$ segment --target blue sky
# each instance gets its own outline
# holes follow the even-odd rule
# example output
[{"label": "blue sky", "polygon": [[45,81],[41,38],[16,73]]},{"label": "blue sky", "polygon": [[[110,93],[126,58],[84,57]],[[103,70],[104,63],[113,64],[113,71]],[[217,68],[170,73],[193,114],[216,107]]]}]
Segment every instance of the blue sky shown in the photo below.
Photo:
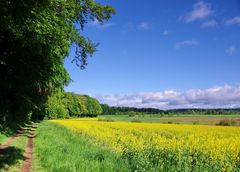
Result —
[{"label": "blue sky", "polygon": [[[84,94],[88,94],[97,98],[103,103],[114,105],[125,106],[167,108],[184,107],[240,107],[240,70],[239,66],[240,62],[240,2],[237,0],[227,0],[223,1],[211,0],[198,1],[194,0],[154,0],[150,1],[144,0],[139,1],[135,0],[127,1],[105,0],[101,0],[100,3],[112,5],[116,9],[116,13],[111,20],[102,25],[95,21],[88,24],[85,28],[84,35],[89,37],[94,41],[100,43],[98,50],[91,59],[89,57],[89,64],[85,70],[79,70],[71,61],[74,55],[73,47],[69,56],[65,62],[65,66],[74,81],[64,90]],[[226,97],[228,99],[220,99]]]}]

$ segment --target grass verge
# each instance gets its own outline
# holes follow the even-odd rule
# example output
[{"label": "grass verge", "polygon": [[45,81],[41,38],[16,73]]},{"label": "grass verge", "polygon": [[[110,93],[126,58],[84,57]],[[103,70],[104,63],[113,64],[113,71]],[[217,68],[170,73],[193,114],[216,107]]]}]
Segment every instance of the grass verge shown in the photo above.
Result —
[{"label": "grass verge", "polygon": [[36,132],[38,136],[35,138],[34,145],[35,148],[34,153],[35,160],[34,164],[33,171],[44,172],[44,171],[51,172],[64,172],[68,171],[75,172],[81,171],[88,172],[92,171],[96,172],[101,171],[119,171],[123,172],[125,171],[129,171],[127,163],[116,154],[110,151],[103,148],[100,148],[91,143],[89,139],[80,134],[73,132],[61,125],[50,122],[45,121],[45,122],[40,123]]},{"label": "grass verge", "polygon": [[17,140],[2,152],[3,153],[0,157],[0,171],[16,172],[20,169],[22,164],[25,159],[23,154],[26,146],[27,141],[27,137],[25,136],[20,136]]},{"label": "grass verge", "polygon": [[113,121],[130,122],[134,122],[139,121],[137,122],[152,123],[161,123],[184,124],[205,125],[221,125],[225,123],[220,123],[221,121],[226,119],[229,120],[233,121],[233,122],[225,124],[226,125],[235,125],[239,124],[240,120],[240,115],[236,114],[227,115],[227,114],[218,115],[204,114],[170,114],[166,115],[160,114],[139,114],[141,115],[137,115],[129,117],[129,115],[101,115],[98,117],[98,121],[104,121],[109,122]]},{"label": "grass verge", "polygon": [[0,145],[4,143],[7,137],[6,135],[0,133]]}]

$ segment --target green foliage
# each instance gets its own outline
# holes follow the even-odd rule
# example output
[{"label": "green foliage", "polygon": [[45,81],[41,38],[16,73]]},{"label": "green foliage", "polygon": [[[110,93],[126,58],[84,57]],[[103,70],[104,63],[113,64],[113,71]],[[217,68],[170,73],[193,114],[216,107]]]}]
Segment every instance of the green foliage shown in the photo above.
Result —
[{"label": "green foliage", "polygon": [[49,97],[46,104],[46,114],[45,118],[49,119],[64,118],[68,118],[69,116],[68,111],[65,106],[63,100],[63,93],[59,92],[61,93],[54,94],[54,95]]},{"label": "green foliage", "polygon": [[86,100],[87,110],[87,114],[92,117],[96,117],[98,115],[102,113],[102,109],[101,106],[97,100],[91,97],[87,96],[85,96]]},{"label": "green foliage", "polygon": [[[61,89],[70,82],[70,77],[64,66],[64,58],[68,56],[70,46],[73,44],[76,49],[75,56],[72,61],[82,69],[87,65],[87,57],[92,55],[96,49],[97,45],[88,38],[84,37],[81,33],[85,24],[91,20],[96,20],[103,22],[109,19],[114,12],[114,9],[107,5],[102,5],[92,0],[71,0],[67,1],[53,0],[47,0],[43,1],[37,0],[20,1],[12,0],[1,0],[0,3],[0,83],[0,122],[10,123],[14,121],[25,121],[29,120],[29,114],[41,111],[49,96]],[[55,110],[61,112],[61,106]]]},{"label": "green foliage", "polygon": [[135,115],[139,116],[143,115],[139,112],[129,111],[128,114],[129,117],[134,117]]},{"label": "green foliage", "polygon": [[115,154],[111,151],[98,147],[92,144],[91,141],[82,135],[73,132],[63,126],[54,123],[48,122],[44,122],[39,125],[37,132],[37,136],[35,142],[35,155],[34,155],[36,162],[34,171],[51,172],[59,171],[57,172],[76,171],[94,171],[99,172],[104,171],[108,172],[117,171],[130,171],[128,168],[128,164],[123,160],[119,158],[119,155]]},{"label": "green foliage", "polygon": [[237,121],[233,119],[226,119],[219,121],[220,122],[216,125],[223,126],[235,126],[240,125],[240,122]]},{"label": "green foliage", "polygon": [[80,116],[81,112],[82,114],[80,102],[78,98],[78,95],[77,95],[73,93],[65,93],[64,100],[65,98],[65,105],[69,112],[69,115],[72,116]]},{"label": "green foliage", "polygon": [[133,117],[137,114],[133,111],[129,111],[128,114],[129,117]]},{"label": "green foliage", "polygon": [[45,106],[45,118],[48,119],[66,118],[73,117],[95,117],[103,112],[100,105],[98,101],[95,99],[91,97],[84,95],[79,95],[74,93],[66,92],[58,92],[49,97],[47,102]]},{"label": "green foliage", "polygon": [[[13,172],[20,171],[24,161],[26,160],[26,156],[24,155],[26,147],[28,140],[29,137],[33,136],[33,133],[36,127],[36,124],[32,123],[28,123],[30,124],[25,124],[22,126],[21,127],[21,133],[18,137],[18,138],[13,141],[14,142],[10,144],[10,146],[5,149],[2,149],[1,151],[0,162],[0,170],[1,172],[4,171]],[[0,145],[1,143],[1,139],[0,140]],[[0,137],[1,138],[1,134]]]},{"label": "green foliage", "polygon": [[[205,171],[212,171],[216,172],[224,170],[223,169],[223,164],[222,164],[201,152],[196,151],[194,152],[190,152],[187,150],[182,151],[174,150],[176,151],[165,149],[166,150],[161,150],[157,151],[157,150],[153,148],[155,147],[147,149],[141,151],[125,149],[126,151],[125,150],[120,158],[124,159],[129,162],[129,168],[133,171],[153,171],[153,172],[157,171],[161,172],[170,171],[185,171],[183,172],[190,171],[194,172]],[[231,167],[225,171],[232,171]]]},{"label": "green foliage", "polygon": [[[84,114],[88,114],[88,112],[86,100],[85,96],[79,95],[77,95],[78,99],[78,103],[80,110],[81,114],[79,115],[82,117],[87,115]],[[98,104],[99,106],[99,101]]]},{"label": "green foliage", "polygon": [[142,121],[138,119],[134,119],[132,120],[131,121],[131,122],[136,123],[141,123]]},{"label": "green foliage", "polygon": [[111,118],[98,118],[98,121],[109,122],[114,122],[115,120]]},{"label": "green foliage", "polygon": [[127,107],[121,107],[113,106],[109,106],[106,104],[101,104],[102,110],[103,110],[102,114],[105,115],[111,115],[122,114],[129,115],[129,111],[131,115],[132,111],[133,112],[136,114],[144,114],[142,113],[149,114],[157,114],[165,112],[162,110],[151,108],[143,108]]},{"label": "green foliage", "polygon": [[6,140],[7,136],[4,134],[0,133],[0,145]]},{"label": "green foliage", "polygon": [[127,115],[132,111],[136,113],[143,114],[158,114],[171,116],[174,115],[184,115],[188,114],[197,115],[227,115],[240,114],[240,108],[232,109],[176,109],[164,110],[152,108],[143,108],[127,107],[109,106],[106,104],[101,104],[101,106],[103,110],[102,115],[116,115],[120,114]]}]

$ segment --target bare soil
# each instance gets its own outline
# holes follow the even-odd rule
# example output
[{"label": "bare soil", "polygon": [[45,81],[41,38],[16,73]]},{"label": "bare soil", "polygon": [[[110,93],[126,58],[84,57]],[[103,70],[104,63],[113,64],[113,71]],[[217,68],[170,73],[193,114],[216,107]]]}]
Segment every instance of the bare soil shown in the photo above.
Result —
[{"label": "bare soil", "polygon": [[3,157],[4,155],[5,150],[7,150],[14,141],[22,135],[27,135],[28,137],[27,145],[26,146],[24,156],[24,161],[22,166],[21,169],[22,172],[30,172],[31,170],[33,159],[33,139],[35,136],[36,125],[35,127],[28,126],[27,129],[22,129],[18,131],[18,133],[13,136],[10,137],[4,144],[0,145],[0,155],[1,153]]},{"label": "bare soil", "polygon": [[[168,117],[160,118],[157,120],[164,121],[174,121],[186,123],[197,122],[199,122],[203,124],[209,124],[213,125],[217,124],[222,120],[226,120],[226,118],[224,117],[206,117],[202,116],[204,117]],[[240,122],[240,118],[238,117],[236,118],[227,118],[228,120],[232,120],[237,122],[238,123]]]},{"label": "bare soil", "polygon": [[24,172],[30,172],[31,170],[33,159],[33,137],[29,137],[28,140],[27,145],[25,151],[25,155],[24,153],[25,160],[22,167],[21,171]]},{"label": "bare soil", "polygon": [[14,134],[16,135],[12,136],[9,138],[8,139],[4,144],[0,145],[0,153],[1,153],[11,145],[20,135],[21,134]]}]

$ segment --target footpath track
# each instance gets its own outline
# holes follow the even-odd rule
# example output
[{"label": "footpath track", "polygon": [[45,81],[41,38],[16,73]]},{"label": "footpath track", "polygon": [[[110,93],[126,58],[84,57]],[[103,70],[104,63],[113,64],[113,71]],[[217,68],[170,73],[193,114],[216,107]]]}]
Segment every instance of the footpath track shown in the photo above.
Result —
[{"label": "footpath track", "polygon": [[[33,123],[33,122],[29,124],[25,124],[25,127],[21,127],[20,131],[19,129],[17,133],[17,134],[14,135],[7,139],[7,140],[4,144],[0,145],[0,160],[6,158],[5,156],[7,156],[6,154],[8,150],[15,141],[22,136],[27,136],[28,138],[27,142],[23,156],[23,162],[20,166],[20,167],[19,171],[24,172],[30,172],[31,170],[33,159],[33,140],[35,136],[35,131],[37,127],[37,123]],[[1,167],[0,170],[1,172]]]},{"label": "footpath track", "polygon": [[33,159],[33,140],[35,136],[35,131],[37,127],[37,124],[32,124],[34,125],[31,125],[30,129],[29,129],[27,145],[26,146],[24,155],[25,159],[24,163],[23,163],[21,171],[24,172],[30,172],[31,170]]},{"label": "footpath track", "polygon": [[12,136],[9,138],[8,139],[4,144],[0,145],[0,153],[1,155],[4,151],[5,150],[18,138],[20,137],[20,136],[19,132],[18,134],[16,134]]}]

